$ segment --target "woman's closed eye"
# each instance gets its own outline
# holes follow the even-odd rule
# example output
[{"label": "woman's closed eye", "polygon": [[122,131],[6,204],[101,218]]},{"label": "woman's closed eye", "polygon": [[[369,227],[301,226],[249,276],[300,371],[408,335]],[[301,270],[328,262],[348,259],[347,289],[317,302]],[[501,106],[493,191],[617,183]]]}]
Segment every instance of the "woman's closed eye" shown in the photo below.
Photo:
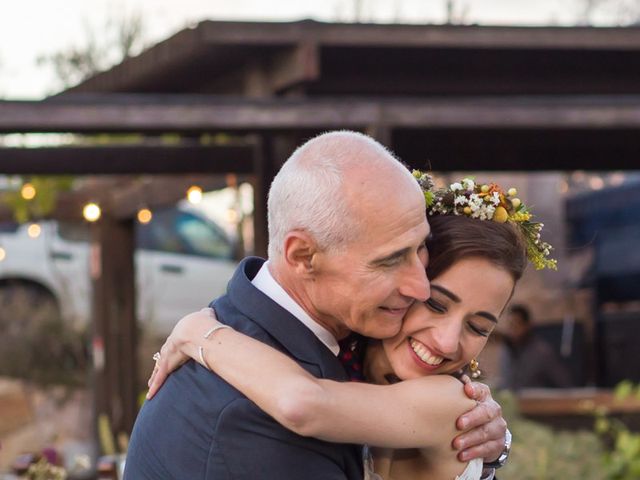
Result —
[{"label": "woman's closed eye", "polygon": [[482,327],[478,326],[471,322],[467,322],[469,323],[467,324],[469,328],[473,333],[484,337],[488,337],[490,334],[492,330],[488,330]]},{"label": "woman's closed eye", "polygon": [[432,298],[430,298],[425,301],[425,304],[428,308],[436,313],[445,313],[448,311],[447,310],[446,306],[436,300]]}]

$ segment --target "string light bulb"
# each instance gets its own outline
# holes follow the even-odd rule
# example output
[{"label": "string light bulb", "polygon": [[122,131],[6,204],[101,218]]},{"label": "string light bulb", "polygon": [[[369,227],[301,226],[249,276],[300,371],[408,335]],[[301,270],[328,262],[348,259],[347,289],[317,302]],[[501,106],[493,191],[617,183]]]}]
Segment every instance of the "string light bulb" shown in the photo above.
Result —
[{"label": "string light bulb", "polygon": [[35,239],[36,238],[40,236],[42,230],[40,225],[36,223],[31,223],[27,229],[28,236]]},{"label": "string light bulb", "polygon": [[599,176],[594,176],[589,179],[589,186],[594,190],[600,190],[604,188],[605,184],[604,180]]},{"label": "string light bulb", "polygon": [[34,186],[30,183],[26,183],[22,185],[21,190],[21,195],[23,199],[27,200],[31,200],[36,197],[37,192]]},{"label": "string light bulb", "polygon": [[153,216],[152,212],[150,209],[146,208],[142,208],[138,211],[137,216],[138,222],[142,224],[147,224],[152,220]]},{"label": "string light bulb", "polygon": [[90,202],[84,206],[83,211],[83,216],[87,221],[92,222],[96,222],[101,216],[101,209],[98,204],[94,203],[95,202]]},{"label": "string light bulb", "polygon": [[4,261],[4,260],[6,257],[6,252],[4,248],[0,247],[0,262]]},{"label": "string light bulb", "polygon": [[198,186],[194,185],[187,190],[187,197],[188,201],[192,204],[197,204],[201,202],[203,194],[202,188]]}]

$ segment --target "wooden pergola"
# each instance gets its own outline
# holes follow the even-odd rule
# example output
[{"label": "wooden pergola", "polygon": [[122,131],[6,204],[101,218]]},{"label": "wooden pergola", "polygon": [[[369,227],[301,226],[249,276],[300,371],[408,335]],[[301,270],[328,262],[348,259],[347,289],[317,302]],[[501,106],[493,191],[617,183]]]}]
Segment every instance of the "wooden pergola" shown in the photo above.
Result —
[{"label": "wooden pergola", "polygon": [[[37,102],[0,102],[0,132],[67,132],[79,134],[139,133],[140,144],[126,145],[31,148],[0,148],[0,169],[3,173],[213,175],[235,173],[252,182],[255,191],[256,253],[266,253],[266,192],[271,179],[295,146],[320,131],[348,128],[367,132],[387,145],[413,167],[431,166],[435,170],[597,170],[640,169],[640,30],[632,28],[495,27],[414,25],[328,24],[311,21],[285,23],[205,22],[186,30],[56,96]],[[136,413],[135,328],[133,272],[133,214],[138,203],[131,201],[149,193],[132,186],[127,195],[107,191],[105,217],[96,229],[101,269],[95,280],[94,312],[97,337],[104,341],[107,362],[98,376],[99,411],[108,413],[115,431],[130,431]],[[168,182],[145,202],[150,205],[176,200],[181,187],[169,194]],[[157,142],[162,134],[177,134],[181,140],[168,147]]]}]

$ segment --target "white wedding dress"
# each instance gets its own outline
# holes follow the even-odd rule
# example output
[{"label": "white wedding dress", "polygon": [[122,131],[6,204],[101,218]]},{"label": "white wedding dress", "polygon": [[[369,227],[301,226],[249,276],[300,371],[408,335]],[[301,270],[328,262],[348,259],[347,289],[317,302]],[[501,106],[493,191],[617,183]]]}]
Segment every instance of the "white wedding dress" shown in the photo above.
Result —
[{"label": "white wedding dress", "polygon": [[483,466],[483,462],[481,458],[476,458],[469,462],[465,470],[461,475],[457,476],[455,480],[480,480],[482,474]]},{"label": "white wedding dress", "polygon": [[[468,463],[464,471],[453,479],[451,480],[480,480],[481,478],[483,467],[483,462],[481,458],[476,458]],[[366,446],[363,450],[364,458],[364,480],[384,480],[381,476],[375,473],[374,468],[373,459],[369,450]],[[405,479],[397,479],[401,480]]]}]

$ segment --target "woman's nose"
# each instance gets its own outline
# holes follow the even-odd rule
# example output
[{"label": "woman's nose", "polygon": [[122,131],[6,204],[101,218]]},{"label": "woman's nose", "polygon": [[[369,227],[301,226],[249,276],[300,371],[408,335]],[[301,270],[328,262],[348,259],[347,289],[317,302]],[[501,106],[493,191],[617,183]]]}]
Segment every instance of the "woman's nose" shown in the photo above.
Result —
[{"label": "woman's nose", "polygon": [[432,338],[435,342],[434,347],[438,349],[440,353],[446,356],[455,356],[458,352],[461,337],[462,323],[453,319],[441,322],[437,327]]}]

